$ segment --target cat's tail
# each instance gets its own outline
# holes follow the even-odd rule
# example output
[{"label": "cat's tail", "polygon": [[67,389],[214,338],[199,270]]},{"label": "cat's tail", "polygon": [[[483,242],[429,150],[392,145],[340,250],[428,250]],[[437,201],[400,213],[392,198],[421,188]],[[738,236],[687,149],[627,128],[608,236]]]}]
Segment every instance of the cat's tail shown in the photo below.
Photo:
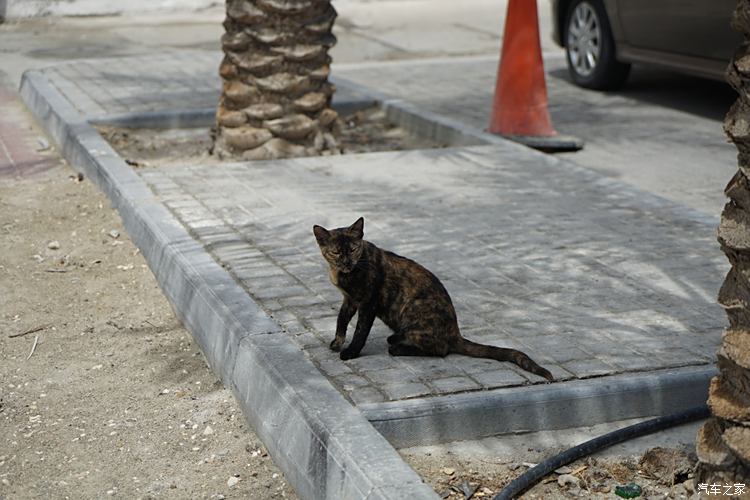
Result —
[{"label": "cat's tail", "polygon": [[550,381],[554,380],[552,374],[546,369],[542,367],[531,359],[528,355],[518,350],[476,343],[462,337],[451,352],[466,355],[473,357],[494,359],[500,361],[514,363],[524,370],[540,376]]}]

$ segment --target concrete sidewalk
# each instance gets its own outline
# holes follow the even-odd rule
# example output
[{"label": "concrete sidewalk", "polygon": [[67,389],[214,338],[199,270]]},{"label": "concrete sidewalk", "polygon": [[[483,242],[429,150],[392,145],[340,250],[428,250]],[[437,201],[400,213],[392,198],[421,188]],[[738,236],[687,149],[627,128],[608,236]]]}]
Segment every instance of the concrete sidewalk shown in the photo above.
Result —
[{"label": "concrete sidewalk", "polygon": [[[715,243],[713,217],[661,199],[567,162],[500,140],[492,145],[253,163],[187,165],[133,171],[88,127],[88,121],[121,119],[213,108],[219,91],[216,52],[174,51],[160,55],[64,64],[27,75],[22,95],[75,166],[85,168],[122,210],[163,288],[203,346],[209,362],[250,411],[252,421],[293,483],[303,485],[301,495],[353,491],[351,470],[340,465],[343,483],[318,469],[304,470],[321,461],[303,461],[285,423],[273,428],[263,418],[294,412],[313,429],[330,468],[339,450],[358,469],[373,456],[362,456],[350,430],[329,420],[337,407],[365,434],[364,415],[393,443],[402,446],[526,430],[562,428],[671,411],[702,402],[725,318],[714,300],[727,266]],[[550,369],[559,381],[549,386],[510,365],[456,356],[443,359],[389,357],[385,351],[386,327],[377,326],[361,357],[344,363],[326,348],[334,329],[338,293],[329,282],[310,230],[312,224],[339,226],[365,215],[367,239],[423,263],[439,276],[453,297],[465,336],[484,342],[522,349]],[[483,137],[472,118],[482,113],[471,99],[457,100],[453,109],[440,91],[471,92],[462,82],[468,68],[482,60],[440,62],[440,79],[415,79],[437,68],[431,63],[343,68],[335,74],[372,84],[467,130],[474,129],[479,143]],[[366,491],[388,491],[399,465],[383,450],[384,464]],[[359,96],[379,94],[341,79],[340,86]],[[305,354],[298,370],[281,370],[297,353]],[[426,81],[441,81],[441,88],[432,88]],[[333,436],[334,447],[319,436]],[[373,437],[373,451],[383,445]]]}]

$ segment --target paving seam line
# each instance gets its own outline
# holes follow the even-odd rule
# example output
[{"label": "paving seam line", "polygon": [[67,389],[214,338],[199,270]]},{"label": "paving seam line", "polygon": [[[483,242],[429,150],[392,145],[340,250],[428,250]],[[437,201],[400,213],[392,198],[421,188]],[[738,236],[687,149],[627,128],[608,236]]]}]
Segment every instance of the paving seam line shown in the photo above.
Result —
[{"label": "paving seam line", "polygon": [[124,226],[142,253],[178,315],[191,332],[213,370],[234,393],[246,417],[301,498],[318,499],[340,499],[437,498],[436,494],[401,458],[392,446],[372,426],[323,376],[303,353],[217,263],[156,198],[142,179],[111,148],[49,81],[42,71],[32,70],[23,75],[20,91],[22,98],[71,165],[84,171],[108,197],[121,216]]}]

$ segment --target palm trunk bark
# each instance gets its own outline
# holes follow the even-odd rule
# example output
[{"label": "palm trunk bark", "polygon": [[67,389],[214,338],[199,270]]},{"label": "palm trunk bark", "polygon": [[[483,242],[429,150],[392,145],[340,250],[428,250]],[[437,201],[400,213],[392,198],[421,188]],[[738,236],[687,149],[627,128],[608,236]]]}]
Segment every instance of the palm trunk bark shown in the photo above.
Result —
[{"label": "palm trunk bark", "polygon": [[[718,301],[726,311],[730,325],[724,334],[718,354],[719,375],[711,381],[708,401],[713,417],[699,431],[696,447],[699,460],[696,477],[696,485],[725,485],[745,484],[750,492],[750,377],[750,180],[750,69],[750,0],[740,0],[733,16],[732,26],[744,35],[745,41],[736,53],[727,71],[727,80],[740,95],[726,116],[724,124],[725,131],[738,150],[739,169],[725,189],[725,193],[730,199],[723,211],[718,236],[722,249],[731,263],[731,269],[722,286]],[[737,493],[733,486],[730,493]]]},{"label": "palm trunk bark", "polygon": [[222,47],[225,55],[219,71],[223,81],[223,90],[217,111],[214,135],[214,153],[221,157],[252,159],[267,159],[338,152],[335,134],[337,113],[330,106],[335,87],[328,81],[330,58],[327,51],[337,42],[331,30],[337,14],[329,0],[226,0],[225,33],[222,37]]}]

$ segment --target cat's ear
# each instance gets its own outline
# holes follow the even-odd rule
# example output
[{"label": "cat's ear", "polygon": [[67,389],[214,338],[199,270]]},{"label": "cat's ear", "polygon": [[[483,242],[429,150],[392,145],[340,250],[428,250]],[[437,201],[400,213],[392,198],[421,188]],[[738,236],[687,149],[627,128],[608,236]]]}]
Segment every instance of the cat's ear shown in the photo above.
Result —
[{"label": "cat's ear", "polygon": [[360,217],[357,221],[348,228],[347,229],[348,232],[356,237],[356,238],[361,239],[363,238],[364,218]]},{"label": "cat's ear", "polygon": [[327,243],[330,237],[329,231],[322,227],[318,225],[313,225],[313,232],[317,241],[319,245],[323,245]]}]

